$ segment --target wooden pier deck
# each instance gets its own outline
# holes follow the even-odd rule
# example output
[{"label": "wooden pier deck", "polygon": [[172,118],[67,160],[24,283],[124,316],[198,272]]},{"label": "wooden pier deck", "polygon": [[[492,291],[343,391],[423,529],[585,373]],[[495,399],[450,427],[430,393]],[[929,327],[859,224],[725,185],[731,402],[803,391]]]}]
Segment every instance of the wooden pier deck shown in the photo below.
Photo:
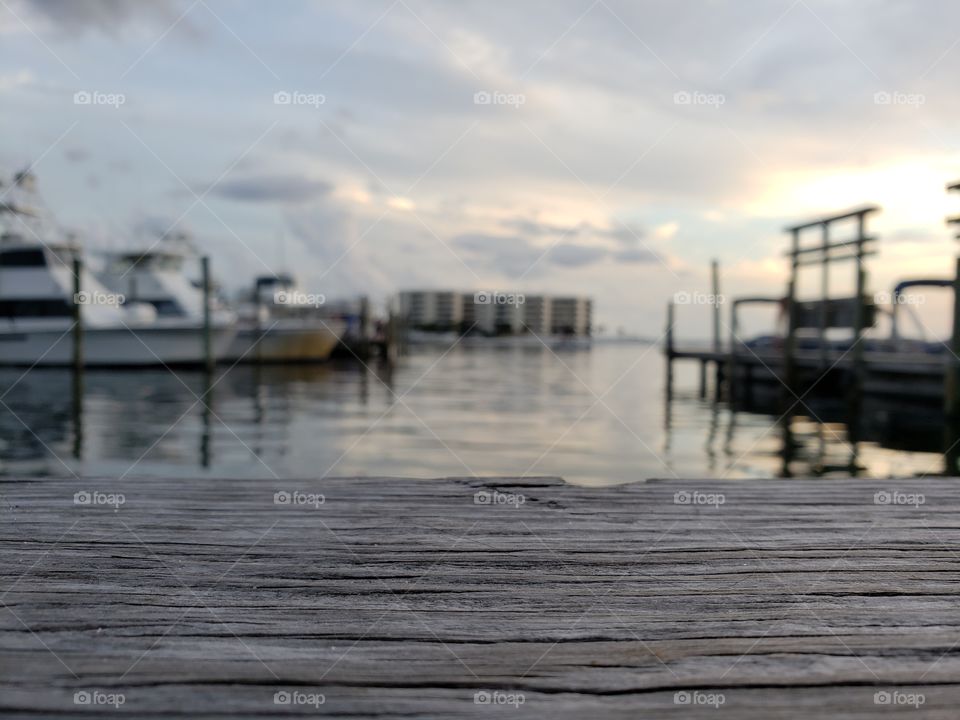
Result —
[{"label": "wooden pier deck", "polygon": [[477,479],[413,480],[364,478],[309,481],[7,479],[0,482],[0,714],[4,717],[276,717],[280,716],[510,718],[661,717],[683,718],[956,717],[960,694],[960,497],[956,479],[852,480],[654,481],[611,488],[579,488],[555,479]]}]

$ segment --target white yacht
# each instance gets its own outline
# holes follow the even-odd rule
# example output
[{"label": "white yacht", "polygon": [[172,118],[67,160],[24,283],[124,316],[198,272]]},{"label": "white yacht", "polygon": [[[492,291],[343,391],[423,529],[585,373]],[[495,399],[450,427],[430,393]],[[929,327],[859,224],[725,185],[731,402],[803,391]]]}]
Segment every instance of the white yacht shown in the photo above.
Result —
[{"label": "white yacht", "polygon": [[[338,319],[323,317],[318,308],[320,296],[303,294],[288,275],[259,277],[254,292],[239,306],[237,331],[232,341],[217,357],[221,362],[316,362],[326,360],[335,348],[345,325]],[[189,239],[181,233],[166,237],[145,252],[127,252],[113,255],[102,276],[103,281],[116,292],[153,307],[160,318],[202,318],[203,304],[201,290],[186,277],[185,261],[196,254]]]},{"label": "white yacht", "polygon": [[[203,324],[192,318],[163,318],[154,307],[145,303],[127,302],[125,297],[105,286],[85,267],[79,277],[80,295],[74,295],[73,261],[80,253],[79,246],[54,227],[51,220],[31,201],[35,193],[35,179],[28,173],[18,173],[10,185],[0,185],[0,365],[53,366],[71,364],[73,360],[74,314],[78,308],[83,330],[83,364],[94,366],[200,365],[204,359]],[[215,354],[226,351],[236,332],[236,318],[222,313],[213,318],[212,347]]]}]

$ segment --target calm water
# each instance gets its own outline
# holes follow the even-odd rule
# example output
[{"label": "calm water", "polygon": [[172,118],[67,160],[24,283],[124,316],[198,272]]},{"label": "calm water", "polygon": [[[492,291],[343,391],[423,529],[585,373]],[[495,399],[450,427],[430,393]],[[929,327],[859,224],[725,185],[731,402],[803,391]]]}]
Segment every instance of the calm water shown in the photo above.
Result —
[{"label": "calm water", "polygon": [[[81,413],[75,416],[70,373],[58,370],[0,370],[0,474],[157,475],[279,476],[370,475],[434,476],[476,474],[558,475],[578,484],[610,484],[656,477],[765,476],[782,474],[785,433],[775,414],[731,412],[725,405],[698,398],[694,366],[679,366],[672,403],[665,402],[663,358],[657,348],[634,343],[555,353],[545,349],[416,349],[392,371],[350,363],[298,368],[237,367],[218,377],[208,412],[196,397],[204,393],[204,375],[184,371],[87,372]],[[943,462],[937,452],[917,451],[936,429],[921,430],[917,442],[899,442],[896,410],[879,409],[873,435],[886,444],[910,447],[894,451],[874,442],[860,442],[854,462],[843,423],[820,424],[802,417],[792,420],[792,474],[859,474],[879,476],[942,472]],[[822,420],[830,420],[830,407],[812,410]]]}]

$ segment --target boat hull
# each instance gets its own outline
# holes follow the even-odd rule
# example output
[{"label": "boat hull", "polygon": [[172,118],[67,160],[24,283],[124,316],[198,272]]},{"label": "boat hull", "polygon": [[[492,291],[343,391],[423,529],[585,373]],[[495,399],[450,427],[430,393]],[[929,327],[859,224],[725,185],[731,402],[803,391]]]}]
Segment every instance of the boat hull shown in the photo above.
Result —
[{"label": "boat hull", "polygon": [[[202,329],[195,326],[179,327],[151,327],[144,328],[83,328],[83,361],[85,366],[98,367],[139,367],[173,365],[181,366],[202,365],[205,361]],[[0,331],[0,366],[33,366],[44,367],[69,366],[73,364],[73,336],[69,328],[13,329]],[[236,333],[235,326],[225,326],[212,329],[212,348],[216,359],[228,348]]]},{"label": "boat hull", "polygon": [[296,363],[321,362],[327,360],[337,345],[345,326],[342,322],[334,320],[315,321],[289,320],[268,321],[261,327],[241,323],[236,336],[223,357],[224,362],[243,362]]}]

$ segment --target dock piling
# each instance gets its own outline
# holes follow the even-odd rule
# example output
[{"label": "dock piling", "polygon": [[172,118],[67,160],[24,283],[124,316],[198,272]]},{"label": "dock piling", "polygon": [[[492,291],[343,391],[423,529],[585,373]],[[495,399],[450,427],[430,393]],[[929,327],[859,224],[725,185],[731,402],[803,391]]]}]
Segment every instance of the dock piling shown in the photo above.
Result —
[{"label": "dock piling", "polygon": [[81,279],[83,264],[79,256],[74,256],[72,265],[73,275],[72,335],[73,339],[72,356],[72,413],[73,435],[73,457],[78,460],[82,459],[83,435],[82,415],[83,411],[83,368],[84,364],[83,353],[83,324],[81,295],[82,289]]},{"label": "dock piling", "polygon": [[215,359],[213,350],[212,337],[211,294],[210,260],[208,256],[202,256],[201,261],[203,300],[203,348],[205,368],[208,373],[213,373],[215,365]]},{"label": "dock piling", "polygon": [[944,407],[946,435],[944,442],[947,450],[945,459],[947,464],[946,470],[947,474],[955,474],[958,470],[957,438],[960,437],[960,391],[960,363],[957,359],[960,348],[960,256],[956,261],[954,287],[952,329],[950,349],[945,370]]},{"label": "dock piling", "polygon": [[715,353],[720,353],[720,294],[719,271],[718,261],[714,259],[711,263],[711,276],[713,307],[713,321],[712,346]]},{"label": "dock piling", "polygon": [[674,320],[675,306],[672,300],[667,303],[667,313],[665,337],[666,377],[666,393],[668,397],[672,397],[673,375],[674,343]]},{"label": "dock piling", "polygon": [[83,333],[82,310],[82,287],[81,278],[83,263],[79,256],[74,256],[73,261],[73,298],[72,315],[73,323],[72,334],[73,338],[72,359],[72,366],[75,372],[81,372],[83,365]]}]

